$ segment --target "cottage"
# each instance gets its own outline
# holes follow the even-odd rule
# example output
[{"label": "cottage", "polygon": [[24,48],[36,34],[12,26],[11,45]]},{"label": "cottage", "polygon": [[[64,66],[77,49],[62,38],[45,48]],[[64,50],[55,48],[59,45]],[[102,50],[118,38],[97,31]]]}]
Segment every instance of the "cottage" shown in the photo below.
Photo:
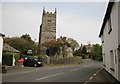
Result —
[{"label": "cottage", "polygon": [[[3,58],[2,64],[13,66],[15,66],[15,62],[18,60],[20,55],[19,56],[20,53],[21,52],[16,49],[12,47],[6,43],[4,43],[3,46],[3,53],[2,60]],[[9,59],[9,63],[8,61]],[[7,61],[7,62],[6,63],[6,61]]]},{"label": "cottage", "polygon": [[108,5],[105,16],[103,22],[99,36],[101,39],[102,43],[102,47],[103,61],[103,66],[106,70],[107,71],[114,77],[118,80],[120,81],[120,22],[119,24],[120,20],[120,2],[109,2]]}]

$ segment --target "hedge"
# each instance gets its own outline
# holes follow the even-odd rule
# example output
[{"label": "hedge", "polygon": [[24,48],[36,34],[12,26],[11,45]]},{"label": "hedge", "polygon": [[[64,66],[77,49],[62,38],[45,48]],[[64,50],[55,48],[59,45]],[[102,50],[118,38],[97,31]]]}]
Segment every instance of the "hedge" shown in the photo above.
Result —
[{"label": "hedge", "polygon": [[13,54],[14,56],[16,63],[19,58],[21,56],[17,53],[7,52],[3,52],[2,59],[2,65],[5,65],[12,66]]}]

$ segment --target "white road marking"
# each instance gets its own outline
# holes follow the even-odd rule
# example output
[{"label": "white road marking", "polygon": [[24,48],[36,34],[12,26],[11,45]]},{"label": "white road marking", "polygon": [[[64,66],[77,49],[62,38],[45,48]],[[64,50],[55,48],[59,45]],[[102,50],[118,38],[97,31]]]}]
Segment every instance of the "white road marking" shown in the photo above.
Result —
[{"label": "white road marking", "polygon": [[40,78],[39,78],[35,80],[40,80],[52,77],[63,74],[64,73],[57,73],[59,74],[55,74],[53,75],[47,76]]},{"label": "white road marking", "polygon": [[93,75],[96,76],[96,73]]},{"label": "white road marking", "polygon": [[98,74],[99,71],[95,72]]},{"label": "white road marking", "polygon": [[87,84],[87,81],[85,81],[84,84]]},{"label": "white road marking", "polygon": [[31,71],[26,71],[24,72],[19,72],[22,73],[29,73]]},{"label": "white road marking", "polygon": [[93,77],[91,77],[90,76],[89,80],[84,82],[84,84],[88,84],[86,83],[93,79],[94,76],[96,76],[102,69],[101,67],[100,70],[96,71],[97,72],[93,74]]},{"label": "white road marking", "polygon": [[77,69],[70,70],[70,71],[74,71],[79,70],[79,68]]}]

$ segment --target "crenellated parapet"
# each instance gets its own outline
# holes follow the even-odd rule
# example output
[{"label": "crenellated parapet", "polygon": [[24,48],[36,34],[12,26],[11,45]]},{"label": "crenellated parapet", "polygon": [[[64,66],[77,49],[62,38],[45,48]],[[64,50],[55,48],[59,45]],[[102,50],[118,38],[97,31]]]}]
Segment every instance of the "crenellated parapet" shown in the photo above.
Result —
[{"label": "crenellated parapet", "polygon": [[55,7],[55,11],[53,12],[47,12],[45,11],[45,7],[43,7],[43,17],[56,17],[57,12]]}]

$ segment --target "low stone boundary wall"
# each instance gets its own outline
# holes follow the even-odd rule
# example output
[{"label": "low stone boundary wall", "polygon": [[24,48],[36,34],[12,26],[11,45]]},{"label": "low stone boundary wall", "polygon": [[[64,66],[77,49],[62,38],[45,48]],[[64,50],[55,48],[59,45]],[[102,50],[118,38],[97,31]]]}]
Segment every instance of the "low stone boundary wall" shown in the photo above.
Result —
[{"label": "low stone boundary wall", "polygon": [[57,58],[51,58],[50,60],[50,64],[80,64],[82,62],[82,58],[80,57],[69,57],[67,58],[61,58],[55,59]]}]

